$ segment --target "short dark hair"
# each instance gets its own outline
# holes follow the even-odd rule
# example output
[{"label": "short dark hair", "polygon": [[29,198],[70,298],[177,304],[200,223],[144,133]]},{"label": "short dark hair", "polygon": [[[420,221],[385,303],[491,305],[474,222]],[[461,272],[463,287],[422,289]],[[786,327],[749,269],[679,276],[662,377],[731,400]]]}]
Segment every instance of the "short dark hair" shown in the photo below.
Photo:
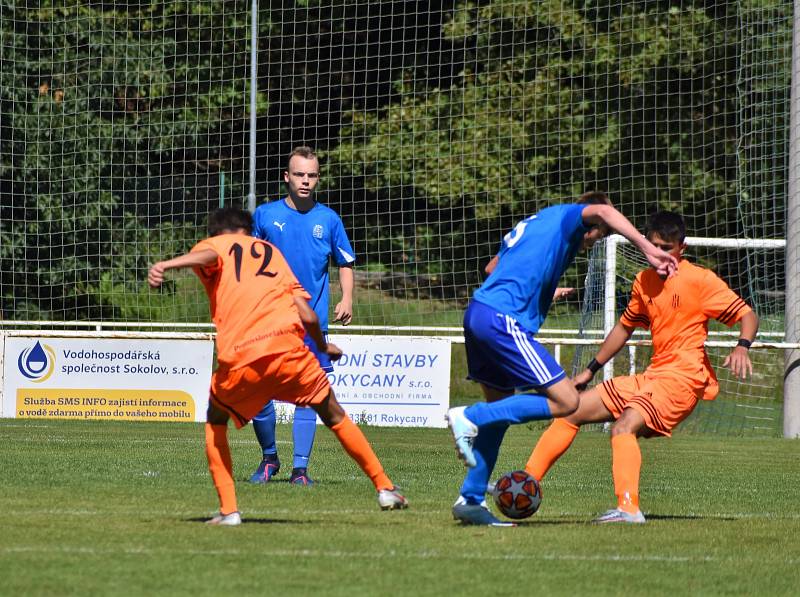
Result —
[{"label": "short dark hair", "polygon": [[685,223],[682,215],[676,212],[666,211],[659,211],[651,215],[646,230],[646,236],[649,240],[652,234],[658,234],[663,240],[681,242],[685,241],[686,231]]},{"label": "short dark hair", "polygon": [[243,228],[247,234],[251,234],[253,226],[253,219],[251,213],[245,210],[232,207],[214,209],[208,216],[208,234],[213,237],[228,232],[233,232]]},{"label": "short dark hair", "polygon": [[303,146],[298,146],[293,149],[288,156],[286,162],[286,168],[288,171],[289,164],[292,158],[296,156],[302,157],[306,159],[313,159],[317,158],[317,156],[313,149],[309,146],[301,145]]},{"label": "short dark hair", "polygon": [[575,202],[579,204],[604,205],[612,205],[612,204],[608,196],[604,191],[593,190],[583,193]]}]

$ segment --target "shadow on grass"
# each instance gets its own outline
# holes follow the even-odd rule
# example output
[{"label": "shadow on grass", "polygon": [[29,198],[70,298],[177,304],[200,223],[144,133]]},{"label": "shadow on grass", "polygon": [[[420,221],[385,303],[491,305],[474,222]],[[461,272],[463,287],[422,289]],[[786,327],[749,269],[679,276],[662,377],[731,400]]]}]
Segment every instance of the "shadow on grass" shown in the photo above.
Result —
[{"label": "shadow on grass", "polygon": [[[240,483],[244,485],[250,486],[257,487],[269,486],[279,484],[289,484],[289,477],[281,478],[272,478],[267,482],[263,482],[255,483],[249,481],[249,477],[243,477],[237,480],[237,484]],[[316,485],[317,481],[313,481],[311,485],[305,485],[306,487]]]},{"label": "shadow on grass", "polygon": [[237,489],[240,487],[249,487],[260,488],[276,485],[290,485],[303,488],[313,488],[319,486],[329,487],[348,486],[352,485],[351,479],[334,479],[324,478],[320,481],[314,478],[310,485],[294,484],[290,484],[288,475],[287,477],[273,478],[269,481],[264,483],[251,483],[248,476],[236,479]]},{"label": "shadow on grass", "polygon": [[[610,526],[607,524],[601,524],[595,523],[592,517],[587,518],[542,519],[522,520],[516,521],[518,527],[532,527],[545,525],[552,526],[586,525],[591,526]],[[729,522],[738,521],[736,517],[713,515],[704,516],[702,515],[672,515],[646,514],[647,521],[704,521],[715,520]],[[624,526],[623,522],[618,524],[620,525]]]},{"label": "shadow on grass", "polygon": [[585,519],[576,519],[547,519],[543,520],[539,519],[527,520],[521,520],[515,521],[518,527],[528,527],[545,526],[543,525],[552,526],[579,525],[587,524],[585,523],[589,522]]},{"label": "shadow on grass", "polygon": [[731,521],[735,521],[740,520],[735,517],[728,516],[712,515],[705,516],[701,515],[669,515],[645,514],[647,521],[664,520],[668,521],[673,520],[708,520]]},{"label": "shadow on grass", "polygon": [[[297,525],[314,524],[314,521],[295,520],[272,518],[262,518],[242,517],[242,524],[278,524]],[[200,523],[205,524],[209,519],[209,517],[196,517],[192,518],[185,518],[183,522]]]},{"label": "shadow on grass", "polygon": [[[515,524],[516,528],[533,528],[545,526],[576,526],[588,524],[590,521],[581,519],[571,520],[515,520],[507,520],[503,519],[502,522],[511,522]],[[453,526],[457,528],[475,529],[482,528],[493,528],[489,525],[478,525],[463,523],[455,521]],[[493,527],[496,528],[515,528],[515,527]]]}]

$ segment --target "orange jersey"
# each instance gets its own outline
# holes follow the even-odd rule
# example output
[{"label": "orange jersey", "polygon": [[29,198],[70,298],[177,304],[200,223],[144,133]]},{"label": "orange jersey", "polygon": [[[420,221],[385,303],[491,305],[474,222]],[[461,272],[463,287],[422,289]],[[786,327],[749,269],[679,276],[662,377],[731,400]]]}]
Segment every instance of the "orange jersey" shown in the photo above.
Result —
[{"label": "orange jersey", "polygon": [[300,285],[279,250],[268,242],[243,234],[224,234],[203,240],[193,247],[192,252],[211,249],[218,255],[216,264],[193,268],[205,287],[210,303],[211,317],[217,328],[216,348],[219,363],[231,369],[244,366],[265,356],[281,353],[302,347],[305,330],[293,300],[294,296],[311,298]]},{"label": "orange jersey", "polygon": [[620,320],[624,326],[650,329],[653,345],[653,357],[647,370],[648,374],[670,373],[682,376],[705,385],[703,399],[710,400],[715,398],[719,390],[717,379],[711,366],[704,346],[708,333],[708,320],[713,318],[730,327],[752,310],[744,300],[731,290],[726,283],[710,270],[693,264],[682,259],[674,277],[664,280],[651,268],[638,273],[634,282],[630,301]]}]

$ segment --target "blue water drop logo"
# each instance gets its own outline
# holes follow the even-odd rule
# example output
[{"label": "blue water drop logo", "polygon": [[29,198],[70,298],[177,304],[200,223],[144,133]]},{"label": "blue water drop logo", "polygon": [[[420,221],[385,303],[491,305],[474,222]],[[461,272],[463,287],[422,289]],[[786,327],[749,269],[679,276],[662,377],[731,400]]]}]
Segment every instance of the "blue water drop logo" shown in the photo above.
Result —
[{"label": "blue water drop logo", "polygon": [[41,373],[47,367],[47,356],[41,346],[41,342],[37,342],[29,354],[26,360],[27,368],[33,373]]},{"label": "blue water drop logo", "polygon": [[44,347],[38,340],[35,345],[31,348],[26,349],[21,352],[18,359],[18,366],[19,370],[25,377],[38,383],[43,381],[50,377],[54,369],[55,361],[55,354],[51,347],[44,345]]}]

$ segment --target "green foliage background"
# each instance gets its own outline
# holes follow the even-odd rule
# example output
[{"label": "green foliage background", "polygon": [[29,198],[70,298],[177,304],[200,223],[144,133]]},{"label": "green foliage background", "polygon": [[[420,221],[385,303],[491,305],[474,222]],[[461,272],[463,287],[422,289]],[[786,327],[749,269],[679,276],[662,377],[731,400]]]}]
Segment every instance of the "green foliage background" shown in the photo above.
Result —
[{"label": "green foliage background", "polygon": [[[278,195],[283,156],[302,141],[315,145],[325,155],[325,201],[342,213],[364,267],[373,270],[425,275],[434,297],[463,298],[478,281],[483,262],[515,220],[554,201],[567,200],[588,188],[605,188],[639,227],[656,207],[682,210],[694,236],[784,237],[791,11],[789,0],[603,2],[594,0],[511,0],[429,3],[414,1],[355,2],[346,0],[282,2],[260,2],[258,51],[257,192],[259,199]],[[247,194],[249,2],[213,0],[194,2],[0,2],[0,309],[8,319],[191,319],[163,295],[136,301],[149,262],[188,248],[202,233],[202,219],[224,193],[228,201],[243,205]],[[746,262],[719,262],[720,273],[754,302],[764,300],[752,279],[775,292],[783,289],[783,261],[771,255]]]}]

